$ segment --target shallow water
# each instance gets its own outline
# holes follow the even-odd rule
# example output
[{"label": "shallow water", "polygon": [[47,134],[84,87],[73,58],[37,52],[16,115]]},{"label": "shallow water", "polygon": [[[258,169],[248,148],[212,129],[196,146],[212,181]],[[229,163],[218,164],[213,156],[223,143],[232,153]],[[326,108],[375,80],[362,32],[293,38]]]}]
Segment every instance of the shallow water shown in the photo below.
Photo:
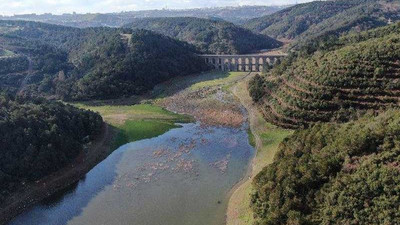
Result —
[{"label": "shallow water", "polygon": [[248,136],[245,128],[204,127],[193,124],[183,124],[181,128],[174,129],[158,137],[128,144],[121,147],[94,168],[74,187],[57,196],[43,202],[16,218],[11,224],[15,225],[24,224],[49,224],[61,225],[65,224],[74,225],[88,224],[139,225],[190,225],[202,224],[217,225],[224,224],[227,201],[227,196],[232,187],[245,175],[250,161],[254,153],[254,149],[248,144]]}]

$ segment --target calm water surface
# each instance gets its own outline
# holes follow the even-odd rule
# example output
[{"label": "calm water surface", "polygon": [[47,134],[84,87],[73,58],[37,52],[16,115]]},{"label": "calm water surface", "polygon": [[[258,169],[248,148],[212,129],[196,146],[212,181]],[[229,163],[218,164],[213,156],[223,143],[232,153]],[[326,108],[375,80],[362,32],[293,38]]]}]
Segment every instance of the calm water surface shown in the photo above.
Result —
[{"label": "calm water surface", "polygon": [[54,198],[45,201],[15,219],[11,224],[16,225],[25,224],[34,225],[38,224],[71,225],[93,224],[100,225],[185,225],[224,224],[227,201],[227,195],[233,186],[245,175],[250,161],[255,151],[248,143],[248,136],[245,128],[240,129],[217,127],[203,127],[198,124],[183,124],[181,128],[174,129],[161,136],[128,144],[121,147],[90,171],[76,186]]}]

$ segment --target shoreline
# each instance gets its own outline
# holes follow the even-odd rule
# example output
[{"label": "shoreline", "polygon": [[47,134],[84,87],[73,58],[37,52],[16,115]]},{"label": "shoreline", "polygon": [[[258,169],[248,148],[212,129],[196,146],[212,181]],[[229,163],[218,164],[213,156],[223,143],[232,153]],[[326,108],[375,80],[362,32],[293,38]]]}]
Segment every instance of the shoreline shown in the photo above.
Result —
[{"label": "shoreline", "polygon": [[[248,105],[244,104],[242,97],[237,93],[237,89],[241,82],[245,82],[245,85],[247,88],[248,80],[252,77],[250,73],[244,78],[246,79],[241,80],[232,87],[231,92],[238,100],[245,109],[246,109],[248,117],[248,121],[249,128],[255,137],[256,143],[254,156],[252,158],[248,166],[247,171],[244,177],[235,185],[232,188],[229,192],[227,197],[228,201],[226,211],[225,220],[225,224],[228,225],[233,220],[232,216],[236,214],[234,209],[233,203],[234,205],[233,198],[237,194],[239,190],[245,188],[245,185],[252,181],[254,177],[253,170],[254,172],[254,166],[256,157],[259,150],[260,139],[254,130],[254,125],[251,120],[255,118],[251,111],[248,107]],[[238,224],[237,222],[233,224]]]},{"label": "shoreline", "polygon": [[[64,168],[46,177],[35,183],[31,183],[23,187],[8,198],[0,208],[0,225],[6,224],[25,211],[47,198],[65,189],[78,182],[93,168],[99,163],[109,156],[115,149],[111,149],[113,141],[112,140],[118,133],[114,127],[108,123],[104,123],[103,132],[93,142],[89,147],[87,155],[79,157],[73,162],[68,165]],[[244,103],[236,94],[232,89],[247,81],[251,77],[251,73],[245,73],[240,79],[216,85],[210,85],[213,89],[228,85],[232,85],[227,93],[237,100],[234,101],[246,111],[248,127],[253,131],[250,112]],[[242,179],[235,184],[228,193],[225,198],[226,204],[225,215],[227,215],[232,197],[241,187],[250,181],[253,176],[254,165],[257,155],[258,147],[255,147],[256,151],[250,160],[245,174]],[[174,111],[179,114],[183,113],[165,106],[162,108],[168,108],[169,111]],[[212,121],[217,123],[224,121]],[[192,113],[185,113],[194,116]],[[200,108],[202,104],[196,106]],[[192,90],[188,92],[194,92]],[[174,99],[175,101],[180,99]]]},{"label": "shoreline", "polygon": [[[229,220],[228,216],[230,209],[231,200],[235,193],[241,188],[248,182],[252,180],[253,176],[254,167],[255,159],[257,156],[258,147],[256,146],[252,146],[255,150],[254,154],[251,158],[249,162],[245,173],[242,179],[241,179],[230,189],[225,198],[227,202],[225,210],[225,224],[227,225]],[[235,90],[240,83],[243,82],[247,82],[248,77],[251,77],[251,73],[249,73],[242,79],[231,88],[230,92],[233,96],[237,98],[238,101],[242,106],[246,112],[247,116],[247,120],[248,121],[244,122],[248,124],[248,129],[253,133],[253,129],[251,125],[251,117],[250,112],[246,106],[243,103],[240,98],[236,95]]]},{"label": "shoreline", "polygon": [[230,216],[228,216],[229,212],[230,212],[232,196],[233,197],[237,191],[244,187],[244,186],[247,182],[252,181],[253,176],[253,172],[254,162],[257,155],[257,150],[255,147],[255,153],[253,157],[251,159],[249,163],[245,174],[242,179],[233,186],[227,194],[225,199],[227,202],[226,208],[225,211],[225,225],[226,225],[230,224],[228,223]]},{"label": "shoreline", "polygon": [[[254,177],[266,166],[272,163],[276,152],[280,143],[286,136],[290,135],[291,131],[283,129],[277,128],[265,121],[255,105],[252,102],[252,100],[247,90],[248,82],[256,73],[252,73],[243,80],[240,81],[232,87],[232,94],[239,100],[243,107],[247,110],[250,130],[255,139],[255,154],[250,163],[249,164],[249,169],[244,178],[236,185],[232,189],[229,193],[228,205],[225,218],[226,218],[225,224],[230,225],[242,225],[253,224],[254,220],[252,211],[250,207],[252,184]],[[268,135],[273,140],[272,142],[264,143],[264,135]]]},{"label": "shoreline", "polygon": [[81,155],[85,153],[82,153],[71,163],[62,169],[54,173],[35,182],[29,184],[19,190],[6,199],[0,208],[0,225],[4,225],[12,221],[16,217],[43,200],[65,189],[78,182],[93,168],[100,162],[109,156],[115,149],[111,149],[112,139],[115,137],[116,131],[111,125],[104,123],[102,132],[93,142],[88,148],[88,152],[85,157]]}]

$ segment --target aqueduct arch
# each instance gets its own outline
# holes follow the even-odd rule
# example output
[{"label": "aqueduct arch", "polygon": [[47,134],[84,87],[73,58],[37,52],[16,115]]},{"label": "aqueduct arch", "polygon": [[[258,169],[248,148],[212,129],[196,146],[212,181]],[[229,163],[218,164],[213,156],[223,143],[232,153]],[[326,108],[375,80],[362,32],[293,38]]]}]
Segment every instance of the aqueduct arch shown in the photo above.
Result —
[{"label": "aqueduct arch", "polygon": [[263,71],[264,67],[268,65],[274,65],[280,59],[287,55],[280,55],[198,55],[203,58],[204,58],[206,63],[212,65],[215,69],[223,71],[242,71],[255,72],[259,72]]}]

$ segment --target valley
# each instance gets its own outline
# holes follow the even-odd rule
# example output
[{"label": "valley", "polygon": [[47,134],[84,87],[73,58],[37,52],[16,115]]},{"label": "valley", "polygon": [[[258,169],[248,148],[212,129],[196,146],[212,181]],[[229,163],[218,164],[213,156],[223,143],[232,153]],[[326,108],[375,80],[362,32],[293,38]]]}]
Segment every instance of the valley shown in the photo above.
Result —
[{"label": "valley", "polygon": [[[297,2],[293,5],[220,7],[127,11],[111,13],[86,13],[1,15],[3,11],[20,8],[19,3],[0,11],[0,225],[79,225],[83,224],[150,225],[246,225],[399,224],[400,217],[400,0],[337,0]],[[99,0],[99,5],[122,6],[126,2]],[[186,1],[172,4],[196,5],[200,2]],[[158,4],[152,1],[142,1],[141,5]],[[60,10],[65,10],[66,5],[60,4]],[[125,8],[138,7],[135,3]],[[81,2],[82,6],[93,3]]]},{"label": "valley", "polygon": [[[182,77],[157,86],[151,94],[152,99],[144,99],[142,104],[132,106],[102,105],[100,101],[74,104],[81,108],[89,109],[100,113],[106,122],[115,127],[117,133],[113,147],[123,145],[87,174],[85,179],[81,180],[74,189],[67,191],[65,196],[50,204],[42,203],[18,217],[10,224],[40,223],[63,224],[70,220],[69,224],[92,223],[99,219],[121,224],[120,218],[104,217],[97,215],[90,208],[100,210],[101,203],[92,203],[111,195],[119,199],[123,196],[133,196],[155,194],[154,190],[145,187],[162,185],[164,188],[174,184],[173,189],[163,190],[171,193],[187,194],[191,197],[178,200],[159,198],[139,201],[141,205],[154,208],[156,204],[160,210],[157,217],[147,217],[131,215],[126,219],[141,224],[148,224],[151,218],[160,221],[174,218],[170,223],[182,224],[189,222],[193,224],[222,224],[225,220],[225,212],[228,202],[231,188],[244,177],[255,150],[248,143],[247,111],[229,90],[238,82],[248,78],[249,73],[231,73],[213,72],[207,74]],[[204,204],[204,212],[192,209],[188,200],[197,197],[196,204]],[[87,191],[94,193],[90,196],[104,196],[75,203],[74,198],[82,198]],[[121,165],[126,159],[140,158],[140,168],[125,163]],[[72,207],[85,207],[82,213],[65,211]],[[214,179],[226,179],[217,186],[208,184]],[[117,165],[123,173],[116,176],[111,168]],[[50,217],[37,217],[42,213],[49,214],[50,210],[56,214]],[[187,216],[183,221],[181,216],[169,218],[172,212]],[[97,181],[84,193],[79,190],[87,189],[90,181]],[[156,105],[163,106],[180,114],[168,112]],[[125,211],[135,207],[128,201]],[[178,207],[185,204],[185,213]],[[192,184],[198,187],[188,191]],[[212,217],[209,212],[219,212]],[[122,207],[118,215],[124,215]],[[177,86],[169,86],[172,81]],[[104,178],[97,177],[100,172]],[[163,214],[167,209],[169,216]],[[203,219],[198,221],[200,214]],[[207,191],[207,195],[200,190]],[[152,220],[154,224],[160,223]],[[60,217],[55,215],[65,215]],[[176,182],[180,183],[177,187]]]}]

